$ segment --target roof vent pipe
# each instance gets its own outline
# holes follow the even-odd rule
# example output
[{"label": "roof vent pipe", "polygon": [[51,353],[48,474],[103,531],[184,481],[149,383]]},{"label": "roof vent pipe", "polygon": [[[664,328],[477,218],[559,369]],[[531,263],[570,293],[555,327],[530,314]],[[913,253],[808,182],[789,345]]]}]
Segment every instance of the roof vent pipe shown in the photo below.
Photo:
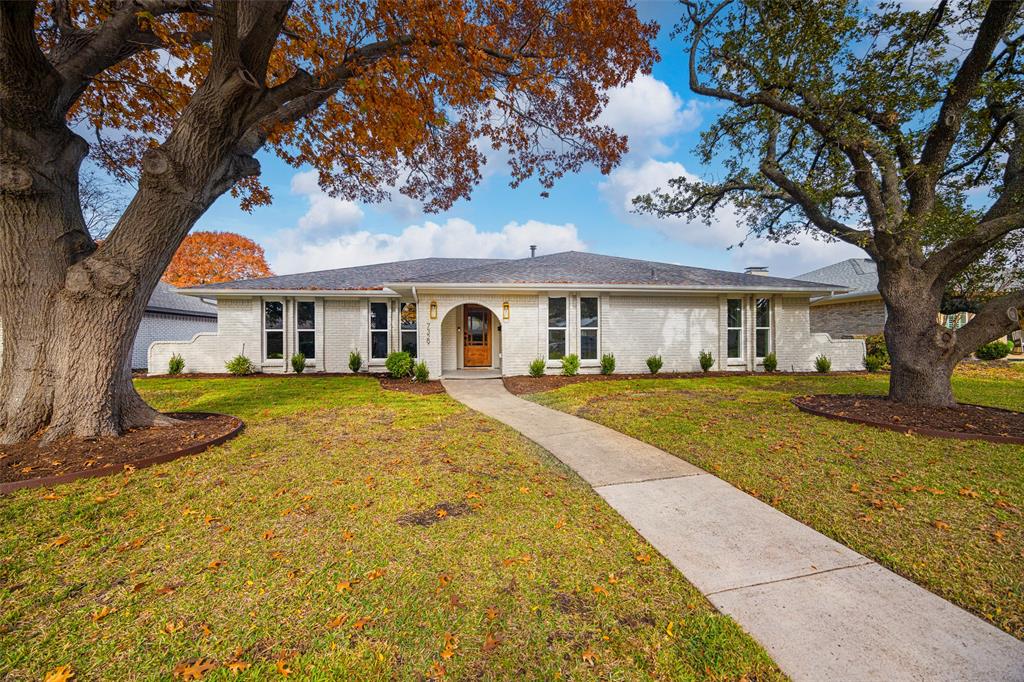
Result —
[{"label": "roof vent pipe", "polygon": [[537,245],[530,245],[531,258],[535,257],[537,248]]},{"label": "roof vent pipe", "polygon": [[767,276],[769,271],[768,267],[762,266],[751,266],[745,268],[744,273],[750,275]]}]

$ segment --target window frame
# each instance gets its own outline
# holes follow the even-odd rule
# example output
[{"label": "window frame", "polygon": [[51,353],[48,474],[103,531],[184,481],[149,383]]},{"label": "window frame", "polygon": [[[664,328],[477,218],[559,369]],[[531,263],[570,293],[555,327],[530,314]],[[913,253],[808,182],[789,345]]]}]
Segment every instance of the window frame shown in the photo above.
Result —
[{"label": "window frame", "polygon": [[[405,344],[404,339],[407,334],[412,336],[414,340],[414,345],[416,349],[416,353],[411,355],[414,360],[418,360],[418,323],[419,309],[418,302],[414,301],[400,301],[399,308],[398,322],[399,340],[399,349],[405,351]],[[414,319],[412,328],[408,329],[404,328],[402,314],[406,305],[411,305],[415,308],[416,318]]]},{"label": "window frame", "polygon": [[[772,297],[756,297],[754,301],[754,352],[756,360],[762,360],[774,351],[774,347],[772,329],[773,322]],[[760,301],[765,301],[767,305],[768,322],[767,326],[760,326],[758,318],[758,305]],[[757,355],[757,339],[759,331],[766,331],[767,335],[766,350],[764,355]]]},{"label": "window frame", "polygon": [[[557,296],[550,296],[549,294],[547,304],[547,329],[545,349],[545,358],[548,364],[560,364],[563,358],[570,353],[568,345],[569,338],[568,334],[569,326],[569,298],[567,295]],[[551,326],[551,301],[559,299],[564,300],[563,327],[555,327]],[[561,331],[563,335],[562,341],[563,349],[562,357],[555,358],[551,357],[551,331]]]},{"label": "window frame", "polygon": [[[742,364],[745,362],[744,343],[744,310],[743,297],[739,298],[726,298],[726,340],[725,338],[727,364]],[[730,326],[729,304],[733,301],[739,302],[739,326]],[[734,357],[730,355],[729,340],[730,332],[736,331],[739,339],[738,348],[739,355]]]},{"label": "window frame", "polygon": [[[285,342],[285,334],[287,310],[287,306],[284,298],[270,298],[268,299],[262,299],[261,312],[262,342],[262,350],[263,362],[267,364],[284,364],[284,356],[286,351]],[[281,306],[281,326],[278,328],[267,328],[267,304],[276,303]],[[273,358],[268,356],[268,333],[280,333],[282,353],[280,358]]]},{"label": "window frame", "polygon": [[[389,300],[385,299],[370,299],[367,308],[368,340],[368,364],[384,364],[391,349],[390,341],[391,333],[390,317],[392,312]],[[373,304],[383,304],[385,307],[385,313],[384,317],[385,325],[385,329],[374,329],[371,324]],[[383,357],[373,357],[373,334],[385,333],[385,353]]]},{"label": "window frame", "polygon": [[[319,330],[317,322],[318,312],[318,308],[315,299],[295,299],[295,353],[300,352],[300,339],[302,333],[312,333],[314,354],[312,357],[306,355],[306,366],[316,365],[316,353],[317,337]],[[300,305],[309,303],[313,306],[313,329],[302,329],[299,325],[299,309]]]},{"label": "window frame", "polygon": [[[579,303],[578,308],[578,340],[579,356],[582,364],[599,364],[601,356],[601,305],[600,296],[596,295],[580,295],[578,298]],[[583,326],[583,301],[586,299],[593,299],[596,307],[594,319],[596,323],[592,326]],[[583,331],[593,331],[595,339],[595,357],[591,358],[583,358]]]}]

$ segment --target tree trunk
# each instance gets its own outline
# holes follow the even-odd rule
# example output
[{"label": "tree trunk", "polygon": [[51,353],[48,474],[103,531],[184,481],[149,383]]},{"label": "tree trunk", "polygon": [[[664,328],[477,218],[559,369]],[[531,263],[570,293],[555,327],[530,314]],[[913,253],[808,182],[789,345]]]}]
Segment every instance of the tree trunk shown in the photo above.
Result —
[{"label": "tree trunk", "polygon": [[932,282],[928,282],[921,272],[907,268],[896,271],[879,264],[879,288],[886,303],[887,315],[884,332],[891,363],[889,398],[894,401],[913,406],[950,407],[956,404],[951,385],[952,371],[961,358],[956,348],[956,332],[937,324],[937,316],[943,288]]}]

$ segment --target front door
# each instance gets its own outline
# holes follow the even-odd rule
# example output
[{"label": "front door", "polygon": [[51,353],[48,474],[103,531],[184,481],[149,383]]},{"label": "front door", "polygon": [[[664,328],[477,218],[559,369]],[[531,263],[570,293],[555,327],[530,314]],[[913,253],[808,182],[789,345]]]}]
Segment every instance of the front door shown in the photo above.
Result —
[{"label": "front door", "polygon": [[490,311],[482,306],[470,305],[464,305],[463,333],[464,337],[463,360],[464,367],[488,367],[492,365],[491,354],[491,344]]}]

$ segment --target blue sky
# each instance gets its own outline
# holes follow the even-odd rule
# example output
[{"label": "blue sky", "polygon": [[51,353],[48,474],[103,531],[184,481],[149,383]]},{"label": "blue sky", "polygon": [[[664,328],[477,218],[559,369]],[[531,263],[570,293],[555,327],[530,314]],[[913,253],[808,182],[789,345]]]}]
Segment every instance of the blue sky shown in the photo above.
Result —
[{"label": "blue sky", "polygon": [[748,265],[768,266],[773,274],[791,276],[846,258],[865,254],[846,244],[825,244],[806,237],[798,247],[751,240],[742,248],[727,249],[745,237],[728,209],[722,210],[712,227],[637,215],[628,210],[630,197],[664,184],[667,179],[685,173],[707,177],[713,170],[699,165],[692,153],[700,130],[712,120],[720,105],[688,92],[683,44],[668,37],[679,10],[675,2],[640,2],[641,16],[658,21],[662,28],[657,45],[662,58],[650,76],[641,76],[623,91],[613,93],[604,121],[629,136],[631,151],[609,177],[593,169],[562,179],[545,199],[537,183],[528,182],[513,190],[501,164],[490,164],[471,198],[440,214],[424,214],[417,203],[400,196],[387,205],[365,205],[332,198],[319,191],[312,171],[291,168],[271,155],[262,153],[263,180],[273,192],[274,204],[246,213],[226,194],[200,220],[194,229],[233,231],[251,237],[264,246],[272,268],[280,274],[426,256],[526,257],[529,244],[538,244],[540,254],[572,249],[737,271]]}]

